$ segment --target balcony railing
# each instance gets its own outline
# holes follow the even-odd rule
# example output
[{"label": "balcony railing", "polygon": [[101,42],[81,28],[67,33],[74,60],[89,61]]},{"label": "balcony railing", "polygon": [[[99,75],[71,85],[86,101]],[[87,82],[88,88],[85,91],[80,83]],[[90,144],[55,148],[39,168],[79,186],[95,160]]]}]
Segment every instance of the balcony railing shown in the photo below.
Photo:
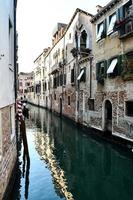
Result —
[{"label": "balcony railing", "polygon": [[119,38],[122,39],[133,36],[133,6],[131,7],[130,8],[129,12],[126,16],[126,17],[120,20],[117,20],[115,26],[114,25],[114,30],[119,32]]},{"label": "balcony railing", "polygon": [[59,67],[58,63],[57,63],[53,65],[50,70],[50,73],[53,74],[58,71],[59,71]]}]

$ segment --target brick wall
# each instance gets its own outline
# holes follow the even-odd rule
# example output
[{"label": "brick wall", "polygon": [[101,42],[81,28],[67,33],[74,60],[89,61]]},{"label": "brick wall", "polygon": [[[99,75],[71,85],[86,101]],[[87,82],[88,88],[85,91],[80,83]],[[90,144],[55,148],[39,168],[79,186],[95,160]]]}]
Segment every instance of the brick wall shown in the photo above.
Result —
[{"label": "brick wall", "polygon": [[2,197],[6,189],[10,179],[12,172],[13,169],[16,162],[17,151],[16,150],[16,139],[15,134],[13,138],[11,138],[11,127],[10,110],[10,106],[8,106],[6,107],[1,109],[1,128],[0,135],[2,132],[2,157],[0,163],[0,199],[2,199]]}]

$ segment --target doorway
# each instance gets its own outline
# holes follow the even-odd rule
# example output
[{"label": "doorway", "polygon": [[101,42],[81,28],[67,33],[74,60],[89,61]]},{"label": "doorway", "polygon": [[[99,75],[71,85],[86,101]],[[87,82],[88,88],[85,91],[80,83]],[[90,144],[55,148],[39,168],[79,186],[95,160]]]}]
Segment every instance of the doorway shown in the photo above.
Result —
[{"label": "doorway", "polygon": [[107,131],[111,133],[112,133],[112,105],[110,101],[108,100],[106,100],[105,103],[105,131]]}]

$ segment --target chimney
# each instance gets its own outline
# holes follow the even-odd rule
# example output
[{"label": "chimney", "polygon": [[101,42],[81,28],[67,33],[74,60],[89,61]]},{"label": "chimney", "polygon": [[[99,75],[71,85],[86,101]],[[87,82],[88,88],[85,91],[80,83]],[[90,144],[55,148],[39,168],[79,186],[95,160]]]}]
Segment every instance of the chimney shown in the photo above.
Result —
[{"label": "chimney", "polygon": [[99,12],[104,8],[102,6],[98,5],[96,6],[97,12]]}]

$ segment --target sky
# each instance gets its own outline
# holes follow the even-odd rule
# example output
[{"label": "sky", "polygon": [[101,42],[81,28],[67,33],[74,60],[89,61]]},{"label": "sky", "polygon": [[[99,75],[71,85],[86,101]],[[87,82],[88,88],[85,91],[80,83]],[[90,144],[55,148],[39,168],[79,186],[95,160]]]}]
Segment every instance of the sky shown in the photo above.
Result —
[{"label": "sky", "polygon": [[105,5],[110,1],[108,0],[54,0],[18,0],[17,11],[17,23],[18,41],[18,45],[19,49],[18,51],[19,61],[18,59],[19,65],[19,71],[28,72],[32,71],[34,68],[34,60],[42,53],[43,49],[48,47],[51,46],[52,36],[52,32],[57,23],[60,22],[68,24],[72,16],[76,9],[77,8],[79,8],[88,12],[92,14],[96,14],[96,5],[106,6]]}]

